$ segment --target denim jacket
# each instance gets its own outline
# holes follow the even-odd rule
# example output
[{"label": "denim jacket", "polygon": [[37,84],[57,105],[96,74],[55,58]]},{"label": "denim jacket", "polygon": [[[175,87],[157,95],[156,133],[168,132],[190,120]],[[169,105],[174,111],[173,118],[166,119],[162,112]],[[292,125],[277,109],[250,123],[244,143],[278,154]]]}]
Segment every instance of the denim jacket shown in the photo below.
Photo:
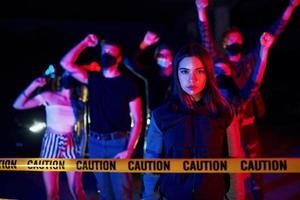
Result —
[{"label": "denim jacket", "polygon": [[[165,158],[214,158],[227,157],[226,129],[230,125],[232,118],[231,114],[227,112],[216,114],[209,113],[205,105],[201,105],[197,111],[187,111],[179,109],[176,111],[172,110],[173,103],[169,102],[152,112],[151,121],[146,140],[146,147],[144,156],[146,159]],[[189,173],[168,173],[159,175],[157,174],[145,173],[143,181],[145,189],[143,195],[144,199],[158,199],[160,195],[167,199],[223,199],[226,189],[225,177],[224,174],[211,174]],[[211,192],[214,188],[218,188],[217,192]],[[159,194],[156,187],[159,186]]]}]

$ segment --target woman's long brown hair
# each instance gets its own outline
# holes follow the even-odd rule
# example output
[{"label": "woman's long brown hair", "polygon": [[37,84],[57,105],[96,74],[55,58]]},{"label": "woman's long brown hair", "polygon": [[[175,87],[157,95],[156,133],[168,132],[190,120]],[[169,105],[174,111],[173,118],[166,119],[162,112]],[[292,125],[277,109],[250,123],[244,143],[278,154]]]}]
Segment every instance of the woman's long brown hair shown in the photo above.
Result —
[{"label": "woman's long brown hair", "polygon": [[230,107],[226,100],[223,97],[218,89],[214,74],[213,61],[209,54],[204,48],[197,44],[192,43],[185,46],[180,49],[177,53],[174,60],[174,67],[175,69],[173,74],[172,97],[180,100],[181,103],[188,109],[193,109],[195,104],[191,96],[185,93],[181,87],[178,76],[178,72],[179,64],[184,58],[193,56],[199,58],[205,67],[206,77],[206,84],[204,89],[202,92],[202,99],[206,106],[207,105],[210,112],[215,113],[220,111],[219,109],[225,110],[230,109]]}]

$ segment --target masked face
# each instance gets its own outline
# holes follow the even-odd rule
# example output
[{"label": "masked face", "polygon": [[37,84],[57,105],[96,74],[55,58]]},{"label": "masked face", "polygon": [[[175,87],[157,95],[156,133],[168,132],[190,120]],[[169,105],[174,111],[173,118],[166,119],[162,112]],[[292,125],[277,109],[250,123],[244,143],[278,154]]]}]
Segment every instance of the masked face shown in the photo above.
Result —
[{"label": "masked face", "polygon": [[168,49],[162,49],[157,56],[157,63],[160,67],[165,68],[171,65],[172,65],[173,56],[172,55],[171,51]]},{"label": "masked face", "polygon": [[242,49],[242,45],[237,43],[233,43],[235,44],[227,45],[225,48],[225,49],[230,56],[233,56],[241,53]]},{"label": "masked face", "polygon": [[117,63],[117,59],[116,57],[111,55],[107,53],[105,53],[101,55],[101,66],[105,69],[106,67],[106,69],[116,64]]},{"label": "masked face", "polygon": [[241,53],[242,49],[243,40],[242,36],[240,32],[232,32],[228,34],[224,40],[224,47],[227,52],[230,55],[228,56],[233,56],[238,54]]},{"label": "masked face", "polygon": [[171,61],[165,58],[158,58],[157,61],[157,63],[160,67],[165,68],[171,65],[173,63]]},{"label": "masked face", "polygon": [[101,66],[105,69],[109,68],[118,63],[121,55],[120,49],[116,46],[114,45],[106,44],[102,46],[101,53]]}]

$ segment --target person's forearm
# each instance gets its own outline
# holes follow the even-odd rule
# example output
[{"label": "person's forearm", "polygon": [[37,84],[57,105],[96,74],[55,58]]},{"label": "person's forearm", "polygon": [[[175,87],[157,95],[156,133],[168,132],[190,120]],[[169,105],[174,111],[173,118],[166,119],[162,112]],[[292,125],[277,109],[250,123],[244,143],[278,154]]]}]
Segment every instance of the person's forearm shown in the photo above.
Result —
[{"label": "person's forearm", "polygon": [[88,45],[84,42],[86,41],[81,41],[81,42],[71,49],[62,59],[60,63],[62,67],[66,70],[70,72],[76,72],[76,67],[74,67],[74,65],[79,56],[82,52],[82,51],[88,47]]},{"label": "person's forearm", "polygon": [[143,41],[142,41],[139,46],[139,49],[142,50],[146,49],[149,45],[147,44]]},{"label": "person's forearm", "polygon": [[207,18],[206,9],[204,8],[200,9],[198,9],[198,15],[199,21],[204,22],[208,21],[207,20]]},{"label": "person's forearm", "polygon": [[269,52],[269,48],[267,47],[261,46],[260,51],[259,59],[257,60],[257,64],[256,64],[252,78],[253,82],[257,85],[261,85],[265,72],[266,67],[267,63],[267,60]]},{"label": "person's forearm", "polygon": [[30,98],[33,92],[36,90],[37,86],[33,83],[32,83],[25,89],[24,89],[22,93],[18,96],[13,105],[14,108],[17,109],[24,109],[24,105]]},{"label": "person's forearm", "polygon": [[141,118],[139,119],[135,122],[134,121],[134,126],[131,128],[129,141],[128,144],[127,150],[130,155],[131,158],[132,153],[133,153],[139,139],[142,128],[142,120]]}]

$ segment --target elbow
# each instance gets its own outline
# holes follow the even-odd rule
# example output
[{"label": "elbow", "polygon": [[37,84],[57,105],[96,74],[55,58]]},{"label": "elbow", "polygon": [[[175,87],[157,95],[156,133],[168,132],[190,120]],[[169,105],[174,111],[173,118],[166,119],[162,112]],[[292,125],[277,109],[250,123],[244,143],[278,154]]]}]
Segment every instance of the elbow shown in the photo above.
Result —
[{"label": "elbow", "polygon": [[60,65],[64,68],[66,68],[68,65],[67,61],[64,59],[63,58],[60,62]]},{"label": "elbow", "polygon": [[60,64],[66,71],[67,69],[67,71],[72,69],[72,65],[73,63],[67,58],[65,57],[61,59]]},{"label": "elbow", "polygon": [[17,100],[13,103],[12,107],[17,110],[22,110],[26,109],[26,107],[25,104],[26,106],[25,102],[24,102]]},{"label": "elbow", "polygon": [[19,109],[17,105],[13,104],[12,108],[13,107],[15,109]]},{"label": "elbow", "polygon": [[14,103],[13,106],[14,109],[19,110],[23,109],[23,107],[17,103]]}]

